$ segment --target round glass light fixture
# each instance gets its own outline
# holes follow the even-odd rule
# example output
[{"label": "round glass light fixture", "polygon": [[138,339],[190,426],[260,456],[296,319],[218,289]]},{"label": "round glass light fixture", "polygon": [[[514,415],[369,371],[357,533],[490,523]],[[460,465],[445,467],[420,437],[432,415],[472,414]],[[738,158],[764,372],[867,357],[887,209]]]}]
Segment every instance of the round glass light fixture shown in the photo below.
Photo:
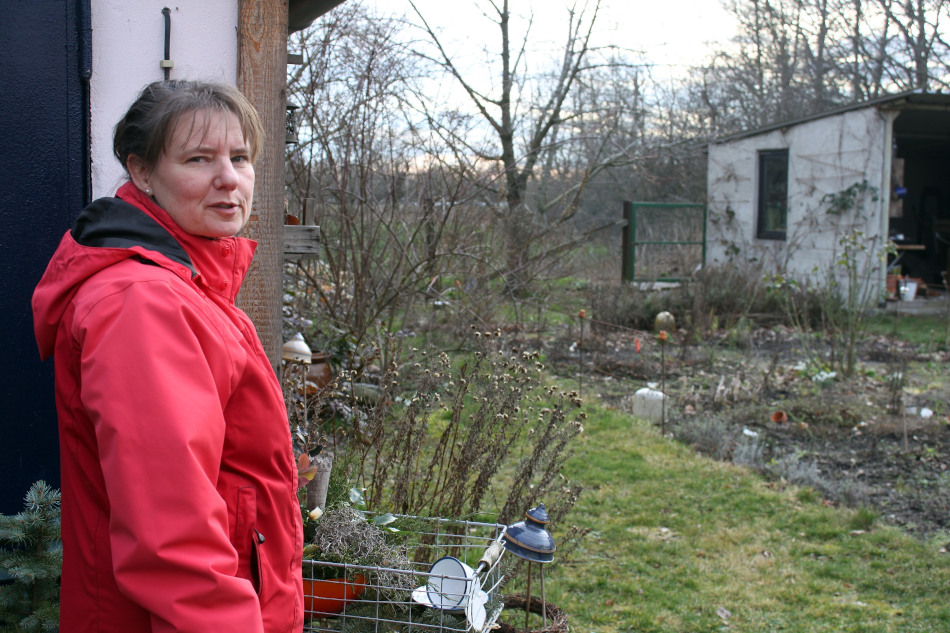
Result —
[{"label": "round glass light fixture", "polygon": [[286,361],[308,364],[312,363],[312,354],[311,350],[305,341],[301,333],[297,333],[282,345],[282,359]]}]

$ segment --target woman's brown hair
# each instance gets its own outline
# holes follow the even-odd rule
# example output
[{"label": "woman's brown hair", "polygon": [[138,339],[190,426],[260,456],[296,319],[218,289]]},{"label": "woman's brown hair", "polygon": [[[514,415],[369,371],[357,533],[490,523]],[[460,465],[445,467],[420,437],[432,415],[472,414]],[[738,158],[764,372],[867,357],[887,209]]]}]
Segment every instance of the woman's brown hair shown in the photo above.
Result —
[{"label": "woman's brown hair", "polygon": [[251,162],[255,161],[263,141],[263,129],[257,112],[244,95],[233,85],[193,81],[172,80],[155,82],[146,86],[124,116],[114,128],[114,155],[126,169],[129,156],[136,155],[149,170],[155,166],[165,149],[183,115],[206,110],[232,113],[239,119],[244,139],[248,146]]}]

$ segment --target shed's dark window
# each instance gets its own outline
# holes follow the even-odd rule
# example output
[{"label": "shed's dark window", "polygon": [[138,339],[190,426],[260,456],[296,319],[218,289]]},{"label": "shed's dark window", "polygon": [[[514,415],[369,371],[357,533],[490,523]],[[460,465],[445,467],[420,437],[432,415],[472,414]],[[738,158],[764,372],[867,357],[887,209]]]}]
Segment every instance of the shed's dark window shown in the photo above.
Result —
[{"label": "shed's dark window", "polygon": [[788,190],[788,149],[780,150],[760,151],[758,158],[758,214],[757,237],[761,239],[779,239],[784,240],[786,236],[786,230]]}]

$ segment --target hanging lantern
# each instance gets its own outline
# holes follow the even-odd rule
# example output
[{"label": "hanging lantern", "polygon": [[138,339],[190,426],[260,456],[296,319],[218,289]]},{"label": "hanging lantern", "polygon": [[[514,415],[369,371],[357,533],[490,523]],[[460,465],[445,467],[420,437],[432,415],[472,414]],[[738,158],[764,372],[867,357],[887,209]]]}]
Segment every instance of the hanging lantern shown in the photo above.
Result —
[{"label": "hanging lantern", "polygon": [[532,563],[540,563],[540,575],[543,629],[547,627],[545,590],[543,564],[553,562],[553,555],[556,548],[554,540],[547,528],[549,517],[542,502],[536,507],[527,511],[524,520],[507,527],[504,537],[503,544],[506,550],[528,562],[527,594],[525,627],[527,630],[531,600]]},{"label": "hanging lantern", "polygon": [[286,135],[285,142],[290,145],[294,145],[298,144],[296,119],[295,112],[300,106],[293,102],[288,100],[286,104]]},{"label": "hanging lantern", "polygon": [[282,345],[282,360],[305,364],[310,364],[312,361],[312,354],[311,350],[305,341],[301,333],[297,333]]}]

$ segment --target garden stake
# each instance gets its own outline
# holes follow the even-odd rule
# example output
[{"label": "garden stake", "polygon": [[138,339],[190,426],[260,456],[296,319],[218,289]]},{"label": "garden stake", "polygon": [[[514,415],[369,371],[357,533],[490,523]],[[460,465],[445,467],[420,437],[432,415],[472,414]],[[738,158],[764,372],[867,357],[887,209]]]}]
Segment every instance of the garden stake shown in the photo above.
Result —
[{"label": "garden stake", "polygon": [[526,611],[525,628],[525,632],[527,633],[529,629],[529,623],[530,607],[532,591],[531,592],[532,569],[532,562],[528,560],[528,573],[527,594],[527,598],[525,610]]},{"label": "garden stake", "polygon": [[582,397],[582,387],[583,365],[582,357],[583,351],[583,344],[584,322],[586,314],[585,310],[580,310],[578,315],[579,319],[579,327],[580,331],[579,340],[578,359],[579,363],[578,368],[578,395]]},{"label": "garden stake", "polygon": [[539,300],[537,308],[538,308],[537,323],[537,343],[538,351],[542,349],[541,337],[542,321],[542,304]]},{"label": "garden stake", "polygon": [[658,337],[661,347],[661,408],[661,435],[665,435],[665,404],[666,400],[665,387],[665,346],[668,336],[667,332],[664,330],[660,330]]},{"label": "garden stake", "polygon": [[665,360],[665,345],[661,345],[661,392],[664,396],[661,400],[661,435],[665,435]]},{"label": "garden stake", "polygon": [[903,283],[902,276],[898,275],[897,284],[897,298],[895,302],[895,308],[893,326],[893,334],[896,335],[898,330],[898,324],[900,308],[900,303],[902,299],[902,294],[901,290]]},{"label": "garden stake", "polygon": [[549,518],[543,503],[529,510],[525,513],[525,520],[509,526],[505,532],[503,544],[505,549],[528,562],[527,569],[528,574],[525,624],[525,633],[528,631],[532,597],[531,585],[532,581],[532,562],[538,562],[541,567],[541,608],[542,620],[546,629],[546,610],[543,565],[552,561],[555,548],[554,540],[546,528]]},{"label": "garden stake", "polygon": [[542,629],[547,629],[546,616],[546,598],[545,594],[544,571],[544,565],[539,565],[540,576],[541,582],[541,601],[542,623]]},{"label": "garden stake", "polygon": [[907,424],[907,409],[906,405],[902,400],[901,407],[902,422],[903,430],[903,434],[904,452],[909,453],[908,429]]}]

